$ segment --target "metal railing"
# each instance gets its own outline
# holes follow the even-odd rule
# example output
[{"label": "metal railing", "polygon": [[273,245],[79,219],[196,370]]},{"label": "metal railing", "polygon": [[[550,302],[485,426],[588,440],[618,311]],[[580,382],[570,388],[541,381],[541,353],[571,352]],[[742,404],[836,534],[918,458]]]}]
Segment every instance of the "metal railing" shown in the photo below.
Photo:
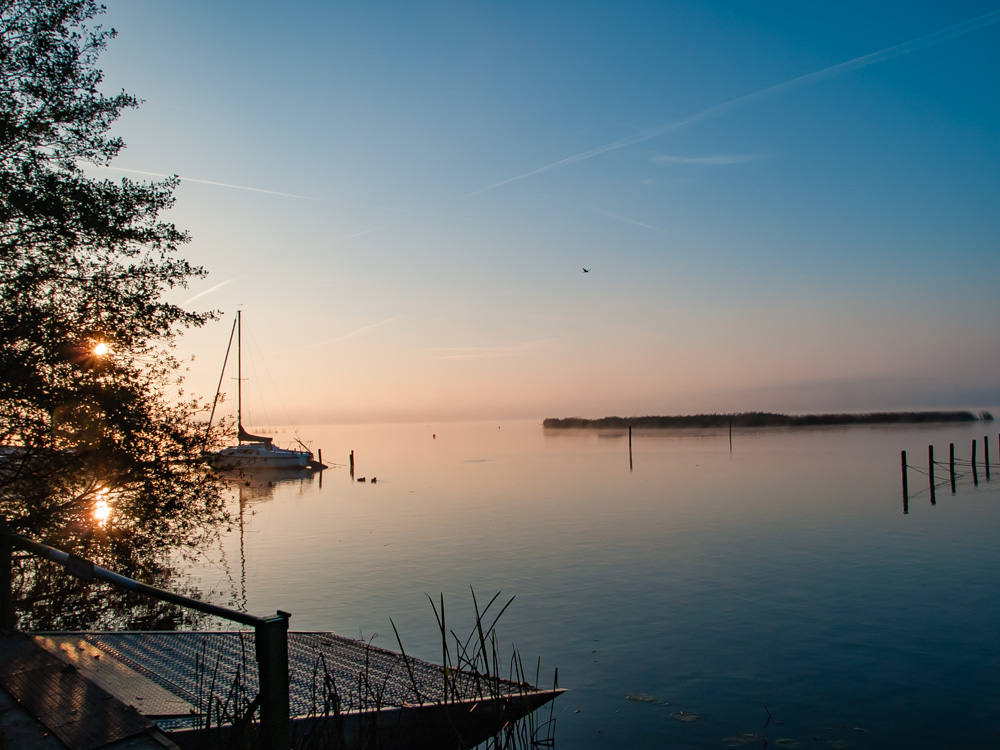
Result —
[{"label": "metal railing", "polygon": [[140,582],[96,565],[91,561],[10,532],[5,517],[0,516],[0,627],[13,632],[16,624],[13,596],[13,550],[17,548],[64,566],[67,574],[89,582],[100,580],[119,588],[254,628],[260,704],[260,746],[269,750],[289,750],[291,737],[288,660],[288,624],[290,613],[278,610],[274,616],[262,617],[203,602]]}]

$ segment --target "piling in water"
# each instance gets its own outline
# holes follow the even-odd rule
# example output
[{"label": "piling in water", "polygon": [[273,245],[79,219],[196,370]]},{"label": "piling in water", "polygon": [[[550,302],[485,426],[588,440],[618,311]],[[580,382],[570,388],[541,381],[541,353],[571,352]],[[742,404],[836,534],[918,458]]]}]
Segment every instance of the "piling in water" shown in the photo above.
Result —
[{"label": "piling in water", "polygon": [[951,491],[953,495],[956,493],[956,484],[955,461],[955,450],[954,443],[950,443],[950,458],[949,462],[950,472],[950,479]]},{"label": "piling in water", "polygon": [[929,478],[930,500],[932,505],[936,505],[936,497],[934,469],[934,454],[933,445],[929,445],[928,450],[928,474]]},{"label": "piling in water", "polygon": [[990,479],[990,462],[989,447],[988,436],[984,436],[983,442],[984,450],[984,458],[985,476],[987,481],[991,480]]},{"label": "piling in water", "polygon": [[978,486],[977,452],[977,441],[973,438],[971,452],[971,463],[974,485]]},{"label": "piling in water", "polygon": [[904,449],[901,453],[902,490],[903,502],[903,510],[904,514],[908,513],[908,486],[907,475],[906,452]]}]

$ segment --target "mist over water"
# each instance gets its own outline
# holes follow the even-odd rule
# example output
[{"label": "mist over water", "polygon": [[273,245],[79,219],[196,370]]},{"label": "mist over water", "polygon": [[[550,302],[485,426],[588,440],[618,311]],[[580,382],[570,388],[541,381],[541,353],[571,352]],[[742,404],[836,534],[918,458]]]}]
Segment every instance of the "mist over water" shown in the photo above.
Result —
[{"label": "mist over water", "polygon": [[[428,596],[445,595],[448,627],[464,637],[474,624],[471,586],[481,606],[497,591],[516,598],[497,626],[502,646],[518,649],[531,674],[540,655],[542,686],[550,685],[555,667],[567,692],[555,704],[557,747],[723,747],[725,738],[782,746],[900,748],[992,745],[1000,696],[1000,603],[996,573],[1000,566],[1000,489],[995,422],[909,427],[800,428],[734,432],[731,451],[727,430],[633,431],[631,468],[628,431],[544,430],[538,421],[401,425],[325,426],[298,430],[333,466],[322,474],[251,480],[233,489],[242,522],[190,574],[217,603],[237,602],[256,614],[290,610],[292,630],[331,630],[396,649],[390,616],[409,654],[438,661],[441,647]],[[946,463],[949,442],[967,462],[973,438],[978,441],[979,485],[965,466],[952,496],[946,467],[937,467],[936,504],[931,504],[927,475],[910,468],[908,512],[904,513],[899,451],[926,470],[927,445]],[[985,481],[983,436],[989,436],[993,479]],[[693,723],[671,718],[680,711],[699,714]],[[355,481],[346,464],[354,450]]]}]

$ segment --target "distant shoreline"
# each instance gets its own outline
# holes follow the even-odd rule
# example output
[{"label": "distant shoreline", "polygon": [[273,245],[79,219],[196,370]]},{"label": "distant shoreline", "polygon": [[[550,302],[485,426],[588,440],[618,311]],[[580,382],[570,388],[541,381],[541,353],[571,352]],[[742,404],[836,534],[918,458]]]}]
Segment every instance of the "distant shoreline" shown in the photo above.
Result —
[{"label": "distant shoreline", "polygon": [[554,429],[572,429],[576,428],[603,429],[634,427],[638,429],[734,427],[806,426],[870,424],[905,424],[992,421],[993,415],[985,411],[978,414],[968,411],[918,411],[914,412],[888,412],[791,415],[766,412],[748,412],[724,414],[703,414],[668,416],[619,417],[614,416],[592,419],[576,417],[564,418],[545,418],[542,427]]}]

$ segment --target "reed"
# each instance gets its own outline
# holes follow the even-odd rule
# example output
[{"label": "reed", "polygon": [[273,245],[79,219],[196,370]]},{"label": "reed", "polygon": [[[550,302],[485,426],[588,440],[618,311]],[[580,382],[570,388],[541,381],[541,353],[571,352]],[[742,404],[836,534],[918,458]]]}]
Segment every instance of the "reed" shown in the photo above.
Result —
[{"label": "reed", "polygon": [[[521,698],[536,690],[540,682],[541,658],[537,659],[534,682],[528,681],[520,653],[513,647],[505,678],[501,673],[502,660],[496,627],[500,619],[514,601],[515,596],[511,596],[486,625],[487,620],[502,592],[497,592],[481,611],[474,588],[470,587],[476,621],[471,631],[463,640],[454,630],[447,628],[444,597],[440,595],[440,611],[428,594],[428,599],[434,612],[441,638],[442,670],[445,696],[456,702],[473,696],[477,699],[498,702],[505,696],[504,687],[513,682],[518,686]],[[525,748],[554,746],[555,719],[553,713],[555,703],[550,703],[549,720],[539,725],[533,710],[518,718],[505,722],[501,730],[483,745],[491,750],[514,750]],[[558,689],[558,670],[555,670],[553,690]],[[454,652],[449,646],[449,639],[454,642]]]},{"label": "reed", "polygon": [[[413,703],[440,707],[442,721],[452,722],[450,710],[469,711],[469,703],[481,702],[500,707],[503,716],[509,715],[498,732],[479,746],[490,750],[521,750],[554,746],[555,727],[554,706],[550,703],[548,718],[541,722],[532,710],[525,713],[511,702],[526,698],[540,682],[541,658],[536,661],[533,679],[529,678],[519,652],[512,647],[509,659],[502,656],[496,626],[514,600],[513,595],[500,606],[501,591],[496,593],[481,610],[475,591],[471,590],[475,621],[468,635],[462,638],[448,624],[443,593],[437,603],[428,595],[441,639],[440,697],[432,697],[414,666],[417,662],[408,655],[396,624],[390,618]],[[293,746],[298,750],[360,750],[390,745],[399,741],[407,728],[385,721],[385,710],[397,707],[386,699],[393,670],[376,671],[370,657],[375,649],[369,640],[366,644],[365,660],[352,685],[341,685],[321,652],[312,668],[309,692],[310,707],[304,721],[295,723]],[[197,706],[199,714],[194,723],[198,731],[193,750],[248,750],[257,747],[259,700],[247,679],[256,666],[241,636],[241,658],[227,688],[223,684],[224,670],[219,658],[210,659],[205,643],[196,659]],[[553,690],[558,689],[558,670],[554,671]],[[511,696],[511,684],[516,684],[518,692]],[[456,739],[460,736],[453,724]]]}]

